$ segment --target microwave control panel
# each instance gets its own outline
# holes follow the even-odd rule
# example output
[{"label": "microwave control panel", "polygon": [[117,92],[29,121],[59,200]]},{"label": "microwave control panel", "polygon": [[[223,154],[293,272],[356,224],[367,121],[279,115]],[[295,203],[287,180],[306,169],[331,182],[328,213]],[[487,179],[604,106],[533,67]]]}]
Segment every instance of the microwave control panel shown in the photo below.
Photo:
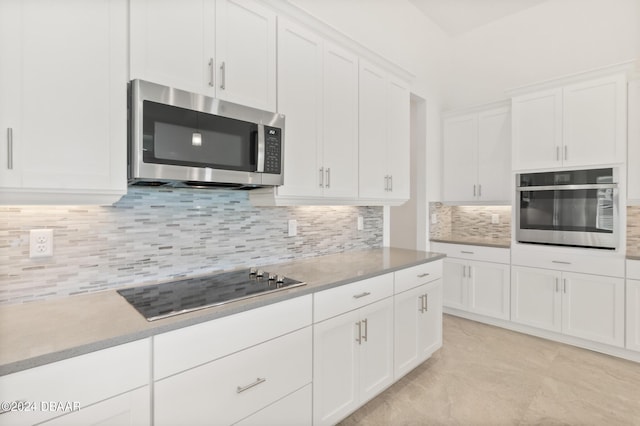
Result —
[{"label": "microwave control panel", "polygon": [[265,136],[265,154],[264,173],[279,174],[281,173],[282,143],[281,142],[281,129],[279,128],[264,126]]}]

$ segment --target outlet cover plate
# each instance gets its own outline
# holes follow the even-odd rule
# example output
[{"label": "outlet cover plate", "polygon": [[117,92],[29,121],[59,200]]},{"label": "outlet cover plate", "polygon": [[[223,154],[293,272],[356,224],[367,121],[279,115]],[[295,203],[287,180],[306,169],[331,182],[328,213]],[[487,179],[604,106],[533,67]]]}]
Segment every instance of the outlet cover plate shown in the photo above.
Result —
[{"label": "outlet cover plate", "polygon": [[30,231],[30,258],[44,258],[53,256],[53,229],[35,229]]}]

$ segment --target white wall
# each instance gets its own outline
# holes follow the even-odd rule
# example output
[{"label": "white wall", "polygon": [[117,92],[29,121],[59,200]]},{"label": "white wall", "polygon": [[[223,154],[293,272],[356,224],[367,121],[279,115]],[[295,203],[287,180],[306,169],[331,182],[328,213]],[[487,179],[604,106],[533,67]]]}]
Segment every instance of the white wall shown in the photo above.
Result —
[{"label": "white wall", "polygon": [[640,57],[640,0],[549,0],[539,5],[496,21],[451,39],[451,53],[448,72],[448,87],[443,96],[443,109],[452,109],[469,106],[506,98],[505,90],[621,62]]}]

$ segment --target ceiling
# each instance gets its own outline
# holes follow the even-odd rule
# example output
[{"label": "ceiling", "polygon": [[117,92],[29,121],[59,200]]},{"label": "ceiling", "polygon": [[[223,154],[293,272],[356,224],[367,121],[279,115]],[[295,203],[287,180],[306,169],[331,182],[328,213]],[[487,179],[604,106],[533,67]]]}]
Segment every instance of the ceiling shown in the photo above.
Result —
[{"label": "ceiling", "polygon": [[444,31],[451,36],[456,36],[499,19],[537,5],[548,0],[408,0],[413,4]]}]

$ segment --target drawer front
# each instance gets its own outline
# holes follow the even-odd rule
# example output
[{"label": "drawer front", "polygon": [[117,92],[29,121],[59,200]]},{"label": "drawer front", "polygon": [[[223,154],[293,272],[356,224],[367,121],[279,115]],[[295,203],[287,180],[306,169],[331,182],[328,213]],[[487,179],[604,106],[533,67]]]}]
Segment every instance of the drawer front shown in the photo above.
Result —
[{"label": "drawer front", "polygon": [[512,264],[521,266],[534,267],[564,271],[616,277],[624,278],[625,268],[625,258],[606,252],[593,252],[593,250],[575,251],[576,249],[526,247],[519,246],[512,249]]},{"label": "drawer front", "polygon": [[640,260],[626,260],[626,277],[629,279],[633,279],[640,280]]},{"label": "drawer front", "polygon": [[290,426],[311,426],[312,422],[312,385],[310,384],[303,388],[235,424],[238,426],[263,426],[267,425]]},{"label": "drawer front", "polygon": [[394,281],[396,294],[429,282],[436,280],[442,277],[443,260],[439,260],[408,268],[395,272],[395,276]]},{"label": "drawer front", "polygon": [[154,376],[155,380],[195,367],[265,341],[307,326],[311,324],[312,300],[311,294],[300,297],[254,309],[248,311],[158,335],[154,337]]},{"label": "drawer front", "polygon": [[155,425],[207,425],[216,424],[227,425],[238,421],[254,413],[311,382],[312,336],[311,326],[286,335],[204,365],[156,382],[154,398]]},{"label": "drawer front", "polygon": [[393,295],[394,277],[394,273],[389,273],[316,293],[314,295],[314,323],[318,322],[361,307],[374,302]]},{"label": "drawer front", "polygon": [[[39,422],[71,411],[74,402],[81,408],[150,383],[150,365],[151,345],[149,339],[134,342],[98,351],[35,368],[0,377],[0,401],[26,401],[36,403],[36,411],[26,412],[8,412],[0,415],[0,425],[10,425],[15,426]],[[41,407],[40,402],[72,402],[68,410],[64,409],[56,411],[48,407]]]},{"label": "drawer front", "polygon": [[506,248],[500,248],[480,246],[466,245],[432,242],[431,245],[431,250],[435,252],[445,253],[449,257],[464,259],[468,260],[483,261],[498,263],[510,263],[511,260],[510,249]]}]

